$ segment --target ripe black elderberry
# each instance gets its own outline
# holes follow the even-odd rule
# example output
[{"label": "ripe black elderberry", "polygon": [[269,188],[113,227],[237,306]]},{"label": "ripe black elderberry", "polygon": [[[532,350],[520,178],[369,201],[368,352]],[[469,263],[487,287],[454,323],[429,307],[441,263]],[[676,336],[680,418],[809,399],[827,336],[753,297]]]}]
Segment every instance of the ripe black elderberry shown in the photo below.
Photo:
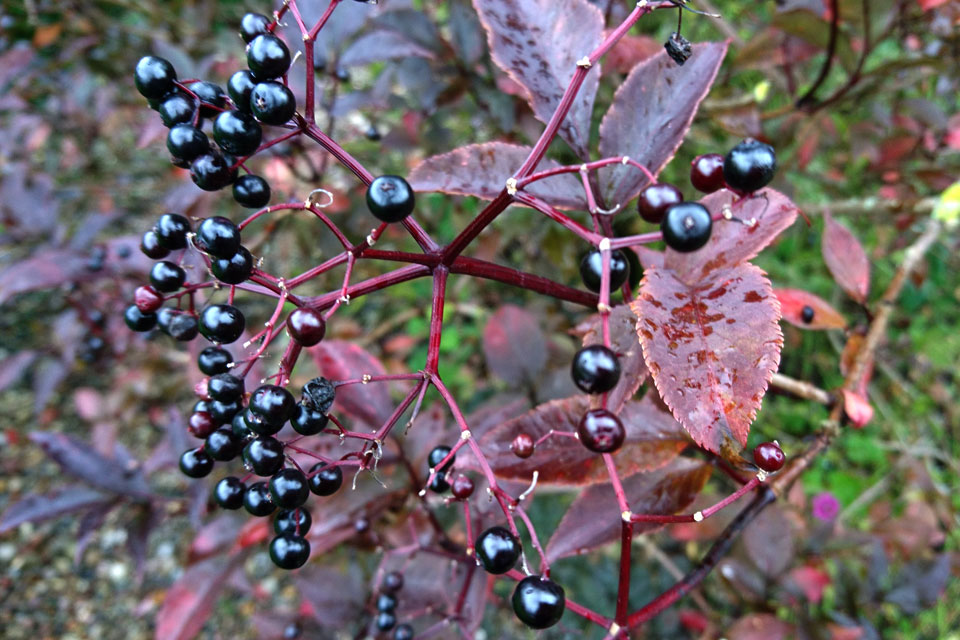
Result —
[{"label": "ripe black elderberry", "polygon": [[724,159],[722,155],[718,154],[705,154],[697,157],[691,162],[691,172],[690,176],[692,185],[698,190],[705,193],[712,193],[725,187],[725,182],[723,172]]},{"label": "ripe black elderberry", "polygon": [[225,423],[230,422],[233,418],[242,408],[242,404],[240,400],[226,401],[215,400],[210,403],[209,410],[212,417],[217,421],[221,423]]},{"label": "ripe black elderberry", "polygon": [[206,476],[212,471],[214,464],[213,459],[200,448],[188,450],[181,455],[179,462],[179,466],[182,473],[187,476],[193,478],[201,478]]},{"label": "ripe black elderberry", "polygon": [[396,625],[397,619],[395,613],[391,611],[381,611],[376,615],[374,623],[377,630],[381,632],[389,631],[391,629]]},{"label": "ripe black elderberry", "polygon": [[307,347],[316,345],[323,339],[325,332],[325,320],[320,312],[311,308],[302,307],[294,310],[288,317],[286,323],[287,331],[291,337],[302,345]]},{"label": "ripe black elderberry", "polygon": [[269,515],[276,510],[276,506],[272,500],[268,486],[265,482],[258,482],[249,486],[245,492],[243,504],[245,509],[252,515],[260,517]]},{"label": "ripe black elderberry", "polygon": [[[438,445],[432,449],[428,456],[428,463],[431,468],[435,468],[451,453],[451,448],[445,445]],[[451,468],[455,461],[455,454],[441,467],[436,469],[438,471],[445,472]]]},{"label": "ripe black elderberry", "polygon": [[198,322],[194,315],[184,312],[172,309],[162,309],[158,314],[158,326],[168,335],[174,339],[181,342],[188,342],[194,339],[198,334]]},{"label": "ripe black elderberry", "polygon": [[153,56],[144,56],[138,62],[135,69],[134,77],[135,85],[139,93],[149,99],[160,99],[174,88],[174,82],[176,78],[176,73],[172,64],[165,59]]},{"label": "ripe black elderberry", "polygon": [[213,130],[214,139],[221,149],[227,153],[242,156],[247,156],[255,152],[259,146],[262,138],[262,129],[259,123],[250,115],[238,110],[231,110],[220,113],[214,121]]},{"label": "ripe black elderberry", "polygon": [[151,284],[157,291],[167,293],[177,291],[184,284],[186,277],[185,271],[175,263],[167,261],[161,261],[154,264],[151,270],[149,277]]},{"label": "ripe black elderberry", "polygon": [[403,574],[397,571],[391,571],[385,575],[381,587],[384,592],[395,593],[402,589],[404,584],[404,578]]},{"label": "ripe black elderberry", "polygon": [[211,261],[211,270],[214,276],[223,283],[230,284],[239,284],[247,280],[252,273],[254,264],[253,258],[249,251],[244,247],[240,246],[237,252],[227,258],[218,258]]},{"label": "ripe black elderberry", "polygon": [[197,97],[201,102],[200,111],[200,115],[207,118],[214,117],[224,108],[226,97],[222,88],[218,85],[208,82],[197,82],[190,85],[189,88]]},{"label": "ripe black elderberry", "polygon": [[[598,249],[594,249],[584,255],[580,263],[579,271],[585,286],[594,293],[599,293],[601,288],[602,266],[602,252]],[[627,281],[630,271],[630,265],[624,253],[620,250],[615,250],[610,253],[610,291],[616,291]]]},{"label": "ripe black elderberry", "polygon": [[204,337],[213,342],[228,344],[237,340],[243,333],[245,326],[245,318],[237,307],[227,304],[213,304],[202,310],[200,317],[200,332]]},{"label": "ripe black elderberry", "polygon": [[617,416],[608,410],[599,408],[587,411],[578,424],[577,431],[581,443],[589,450],[598,453],[610,453],[619,449],[623,444],[626,434],[623,424]]},{"label": "ripe black elderberry", "polygon": [[259,436],[268,436],[276,434],[282,428],[282,424],[278,425],[270,423],[261,415],[248,409],[242,413],[243,424],[248,431]]},{"label": "ripe black elderberry", "polygon": [[165,258],[169,254],[168,250],[160,246],[156,231],[151,229],[144,233],[141,239],[140,248],[142,253],[148,257],[156,260]]},{"label": "ripe black elderberry", "polygon": [[283,444],[271,437],[262,437],[249,441],[243,449],[243,462],[258,476],[272,476],[280,470],[284,463]]},{"label": "ripe black elderberry", "polygon": [[270,187],[266,180],[259,176],[251,174],[246,174],[241,176],[234,182],[232,192],[235,201],[242,206],[246,208],[258,209],[266,206],[269,202],[271,194]]},{"label": "ripe black elderberry", "polygon": [[194,158],[190,166],[190,174],[193,181],[198,187],[206,191],[216,191],[229,185],[235,180],[237,172],[230,161],[220,154],[212,153],[204,153]]},{"label": "ripe black elderberry", "polygon": [[521,554],[521,543],[507,528],[500,526],[494,526],[485,530],[477,537],[474,546],[477,557],[487,572],[498,575],[506,573],[514,567]]},{"label": "ripe black elderberry", "polygon": [[724,160],[723,173],[727,185],[734,190],[743,193],[752,193],[766,186],[774,177],[777,166],[775,151],[772,146],[753,139],[747,139],[737,145],[729,151]]},{"label": "ripe black elderberry", "polygon": [[670,207],[667,212],[661,224],[661,229],[664,241],[669,248],[677,252],[686,253],[698,250],[708,242],[712,231],[712,219],[708,210],[701,204],[694,202],[684,202]]},{"label": "ripe black elderberry", "polygon": [[534,575],[525,578],[517,584],[512,597],[512,603],[515,614],[525,624],[534,629],[544,629],[555,625],[562,617],[565,607],[565,594],[563,588],[550,580]]},{"label": "ripe black elderberry", "polygon": [[173,213],[168,213],[161,216],[155,226],[158,241],[161,247],[172,251],[186,248],[187,244],[187,234],[191,229],[189,221],[186,217]]},{"label": "ripe black elderberry", "polygon": [[210,376],[228,372],[233,361],[232,355],[225,349],[219,347],[211,346],[203,349],[198,355],[197,361],[199,370],[203,373]]},{"label": "ripe black elderberry", "polygon": [[297,469],[287,468],[279,471],[272,477],[269,484],[274,503],[281,508],[294,509],[303,505],[309,496],[309,490],[306,479],[303,473]]},{"label": "ripe black elderberry", "polygon": [[240,27],[240,34],[244,42],[248,43],[259,35],[267,33],[271,22],[270,18],[262,14],[250,12],[244,15],[241,20]]},{"label": "ripe black elderberry", "polygon": [[292,570],[303,566],[309,558],[310,552],[309,542],[303,537],[292,534],[284,534],[273,539],[270,544],[269,551],[271,559],[276,566],[283,569]]},{"label": "ripe black elderberry", "polygon": [[243,378],[238,377],[228,373],[220,373],[212,376],[207,384],[207,392],[211,399],[226,402],[231,402],[240,399],[244,392],[245,388]]},{"label": "ripe black elderberry", "polygon": [[291,63],[291,58],[289,50],[285,43],[277,36],[267,33],[262,33],[251,40],[247,47],[247,61],[249,69],[258,80],[263,81],[280,77],[286,73]]},{"label": "ripe black elderberry", "polygon": [[325,462],[320,462],[312,467],[308,475],[308,482],[309,490],[313,493],[320,496],[328,496],[334,494],[341,487],[343,480],[343,474],[340,467],[329,467]]},{"label": "ripe black elderberry", "polygon": [[386,592],[378,595],[376,602],[376,609],[381,612],[386,611],[395,611],[398,601],[395,595]]},{"label": "ripe black elderberry", "polygon": [[250,107],[252,115],[258,120],[266,124],[279,126],[288,122],[296,112],[296,100],[291,90],[280,82],[273,81],[259,82],[250,93]]},{"label": "ripe black elderberry", "polygon": [[249,70],[241,70],[234,73],[227,82],[227,92],[236,109],[247,114],[251,113],[250,97],[254,87],[257,83],[252,74]]},{"label": "ripe black elderberry", "polygon": [[801,319],[805,324],[809,324],[813,322],[815,315],[815,311],[810,305],[805,305],[801,310]]},{"label": "ripe black elderberry", "polygon": [[181,93],[177,92],[165,97],[158,107],[158,112],[165,127],[170,127],[182,123],[187,124],[192,123],[196,110],[196,106],[193,99]]},{"label": "ripe black elderberry", "polygon": [[277,535],[291,534],[305,536],[308,532],[312,524],[312,518],[308,510],[301,508],[287,509],[279,511],[275,517],[273,525],[274,530]]},{"label": "ripe black elderberry", "polygon": [[244,496],[246,492],[246,487],[242,481],[235,477],[231,476],[220,480],[215,487],[214,492],[214,501],[221,507],[226,509],[235,510],[241,508],[244,503]]},{"label": "ripe black elderberry", "polygon": [[195,241],[200,249],[213,256],[220,258],[230,258],[239,250],[241,241],[240,232],[235,224],[230,220],[221,216],[215,216],[203,220],[198,228]]},{"label": "ripe black elderberry", "polygon": [[234,434],[232,430],[228,427],[221,427],[208,436],[205,444],[204,449],[214,460],[223,461],[228,461],[234,459],[240,452],[242,443]]},{"label": "ripe black elderberry", "polygon": [[391,175],[384,175],[376,178],[368,187],[366,194],[366,201],[369,209],[376,218],[384,222],[390,223],[399,222],[408,216],[413,210],[415,206],[415,199],[413,190],[403,177]]},{"label": "ripe black elderberry", "polygon": [[143,312],[135,305],[131,305],[124,311],[124,319],[125,323],[132,331],[141,332],[151,331],[157,324],[157,314],[152,312]]},{"label": "ripe black elderberry", "polygon": [[608,348],[602,345],[591,345],[581,349],[575,354],[571,368],[571,372],[574,383],[584,392],[594,394],[608,392],[616,386],[620,379],[621,369],[619,362],[615,354]]},{"label": "ripe black elderberry", "polygon": [[660,224],[668,208],[683,201],[683,195],[677,187],[668,183],[656,183],[648,186],[640,192],[638,200],[638,213],[644,221],[654,224]]},{"label": "ripe black elderberry", "polygon": [[253,392],[249,404],[249,410],[259,415],[270,425],[279,426],[283,425],[291,416],[296,403],[293,396],[286,388],[275,385],[262,385]]},{"label": "ripe black elderberry", "polygon": [[290,420],[291,425],[296,432],[302,435],[314,435],[320,433],[326,426],[328,422],[328,417],[324,414],[301,402],[296,404]]},{"label": "ripe black elderberry", "polygon": [[414,632],[413,627],[405,623],[397,626],[394,631],[392,638],[392,640],[413,640],[414,636]]},{"label": "ripe black elderberry", "polygon": [[189,162],[202,155],[207,153],[210,147],[208,137],[198,128],[186,123],[180,123],[171,127],[168,133],[166,143],[168,151],[176,159]]}]

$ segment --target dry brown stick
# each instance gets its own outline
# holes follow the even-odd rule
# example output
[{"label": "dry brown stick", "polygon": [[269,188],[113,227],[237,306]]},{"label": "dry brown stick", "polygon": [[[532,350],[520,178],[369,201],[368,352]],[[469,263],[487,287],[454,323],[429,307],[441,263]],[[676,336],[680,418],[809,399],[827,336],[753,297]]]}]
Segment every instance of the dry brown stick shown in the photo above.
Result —
[{"label": "dry brown stick", "polygon": [[864,216],[872,218],[878,215],[888,216],[893,213],[902,212],[907,212],[919,215],[927,215],[931,213],[939,201],[939,197],[926,197],[912,202],[878,197],[868,197],[833,201],[821,204],[804,204],[799,206],[800,210],[809,215],[821,215],[827,211],[834,215],[849,215]]},{"label": "dry brown stick", "polygon": [[799,398],[809,400],[827,406],[831,406],[834,402],[834,397],[828,392],[808,382],[795,379],[776,372],[770,382],[770,386],[774,388],[788,393]]},{"label": "dry brown stick", "polygon": [[[906,251],[903,260],[890,283],[879,301],[864,341],[845,380],[843,388],[851,390],[858,388],[871,360],[886,332],[895,303],[909,277],[918,266],[922,258],[937,239],[941,229],[941,224],[937,220],[929,219],[925,230]],[[778,496],[785,494],[793,483],[822,451],[826,449],[838,433],[843,412],[843,404],[838,402],[833,407],[828,419],[814,441],[802,454],[791,459],[786,467],[769,483],[771,488]]]}]

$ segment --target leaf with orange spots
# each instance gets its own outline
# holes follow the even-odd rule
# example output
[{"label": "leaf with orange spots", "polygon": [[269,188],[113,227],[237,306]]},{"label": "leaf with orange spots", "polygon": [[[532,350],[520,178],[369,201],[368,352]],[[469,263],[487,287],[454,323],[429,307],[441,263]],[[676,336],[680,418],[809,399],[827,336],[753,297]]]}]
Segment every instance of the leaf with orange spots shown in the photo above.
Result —
[{"label": "leaf with orange spots", "polygon": [[750,428],[772,375],[778,368],[783,339],[779,324],[780,306],[763,271],[748,263],[712,270],[708,277],[687,285],[672,268],[647,268],[638,299],[631,304],[639,319],[637,329],[647,365],[662,399],[697,443],[709,450],[733,459],[746,443]]}]

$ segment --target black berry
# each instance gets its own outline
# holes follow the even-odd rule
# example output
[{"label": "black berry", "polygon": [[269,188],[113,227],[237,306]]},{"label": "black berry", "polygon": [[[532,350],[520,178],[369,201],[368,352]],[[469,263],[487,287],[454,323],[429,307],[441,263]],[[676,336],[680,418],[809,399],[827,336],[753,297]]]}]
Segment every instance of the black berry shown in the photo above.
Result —
[{"label": "black berry", "polygon": [[194,339],[198,334],[198,323],[196,317],[191,314],[176,310],[171,310],[165,317],[158,312],[158,324],[163,331],[175,340],[182,342],[188,342]]},{"label": "black berry", "polygon": [[276,510],[276,506],[272,501],[269,489],[265,482],[258,482],[249,486],[245,492],[243,504],[245,509],[251,514],[255,516],[262,517],[269,515]]},{"label": "black berry", "polygon": [[213,493],[215,502],[222,508],[233,510],[240,509],[244,504],[244,498],[246,491],[245,484],[235,477],[231,476],[220,480],[215,487]]},{"label": "black berry", "polygon": [[397,619],[395,613],[392,611],[379,611],[376,616],[374,623],[377,630],[381,632],[389,631],[391,629],[396,625]]},{"label": "black berry", "polygon": [[286,509],[279,511],[275,517],[273,525],[274,531],[277,535],[291,534],[305,536],[308,532],[312,524],[312,517],[307,509],[299,508],[294,509]]},{"label": "black berry", "polygon": [[188,162],[192,161],[203,154],[206,154],[210,147],[208,137],[198,128],[186,123],[180,123],[171,127],[168,133],[166,143],[168,151],[174,158]]},{"label": "black berry", "polygon": [[673,32],[664,45],[667,54],[676,62],[678,66],[682,66],[689,58],[692,54],[692,45],[687,39],[677,32]]},{"label": "black berry", "polygon": [[772,146],[753,139],[747,139],[737,145],[729,151],[724,160],[723,167],[723,175],[727,185],[734,190],[743,193],[755,192],[770,183],[775,174],[777,166],[775,151]]},{"label": "black berry", "polygon": [[533,575],[525,578],[517,584],[512,597],[512,603],[515,614],[525,624],[534,629],[544,629],[555,625],[562,617],[565,607],[565,594],[563,588],[549,579],[544,579],[539,576]]},{"label": "black berry", "polygon": [[[218,423],[208,411],[194,411],[188,419],[188,431],[197,438],[206,439],[217,429]],[[210,451],[209,445],[205,445],[204,449],[215,459],[220,459]]]},{"label": "black berry", "polygon": [[241,70],[234,73],[227,82],[227,92],[237,110],[248,114],[251,112],[250,97],[254,87],[257,83],[252,74],[249,70]]},{"label": "black berry", "polygon": [[289,315],[286,322],[287,331],[291,337],[302,345],[307,347],[316,345],[323,339],[325,332],[325,320],[320,312],[311,308],[297,308]]},{"label": "black berry", "polygon": [[405,179],[399,176],[389,175],[376,177],[368,187],[366,194],[366,200],[368,208],[375,217],[383,222],[392,223],[401,221],[413,211],[415,204],[414,192]]},{"label": "black berry", "polygon": [[648,186],[640,192],[638,200],[638,212],[642,219],[653,224],[660,224],[668,208],[683,201],[683,195],[677,187],[668,183],[656,183]]},{"label": "black berry", "polygon": [[200,314],[200,332],[204,337],[213,342],[228,344],[237,340],[243,333],[245,326],[245,319],[241,311],[233,305],[225,304],[216,304],[206,307]]},{"label": "black berry", "polygon": [[207,392],[211,399],[225,402],[229,402],[237,400],[243,395],[245,386],[243,379],[228,373],[220,373],[212,376],[207,383]]},{"label": "black berry", "polygon": [[698,190],[705,193],[711,193],[725,187],[725,181],[723,173],[724,157],[719,154],[705,154],[697,157],[691,162],[691,170],[690,177],[692,185]]},{"label": "black berry", "polygon": [[272,34],[264,33],[252,38],[247,47],[247,61],[249,69],[257,79],[262,81],[277,78],[285,74],[291,65],[291,58],[289,50],[283,40]]},{"label": "black berry", "polygon": [[403,574],[397,571],[391,571],[385,575],[381,587],[384,592],[395,593],[399,591],[403,588],[404,582]]},{"label": "black berry", "polygon": [[272,477],[269,484],[274,503],[280,508],[293,509],[302,506],[306,501],[309,495],[309,490],[306,479],[303,473],[297,469],[287,468],[279,471]]},{"label": "black berry", "polygon": [[243,450],[243,461],[257,476],[274,476],[282,467],[284,462],[283,445],[273,437],[261,437],[247,443]]},{"label": "black berry", "polygon": [[214,276],[223,283],[230,284],[239,284],[247,280],[250,276],[253,270],[253,258],[250,253],[245,247],[241,246],[238,251],[228,258],[218,258],[211,261],[211,270]]},{"label": "black berry", "polygon": [[376,609],[381,612],[386,611],[395,611],[398,603],[396,596],[387,592],[385,592],[378,595],[376,602]]},{"label": "black berry", "polygon": [[[428,463],[431,468],[435,468],[451,453],[451,448],[445,445],[438,445],[432,449],[428,456]],[[455,454],[442,467],[437,469],[439,471],[448,471],[452,466],[455,460]]]},{"label": "black berry", "polygon": [[188,124],[193,122],[196,109],[195,103],[193,99],[181,93],[177,92],[165,97],[158,107],[158,112],[164,125],[168,127],[183,123]]},{"label": "black berry", "polygon": [[233,418],[242,409],[242,404],[239,400],[227,401],[215,400],[210,403],[209,412],[214,419],[221,423],[225,423],[230,422]]},{"label": "black berry", "polygon": [[602,345],[590,345],[579,350],[575,355],[572,363],[571,372],[574,383],[584,392],[594,394],[607,392],[613,389],[619,381],[621,370],[619,362],[615,354],[608,348]]},{"label": "black berry", "polygon": [[809,324],[813,321],[815,316],[815,312],[813,308],[809,305],[805,305],[801,311],[801,319],[805,324]]},{"label": "black berry", "polygon": [[243,442],[246,442],[254,437],[253,433],[248,428],[244,419],[245,412],[237,411],[230,421],[231,429],[235,436]]},{"label": "black berry", "polygon": [[244,42],[248,43],[259,35],[267,33],[271,20],[265,15],[251,12],[244,15],[240,24],[240,34]]},{"label": "black berry", "polygon": [[253,392],[249,404],[249,411],[258,414],[268,423],[275,426],[282,425],[289,419],[293,412],[296,403],[294,397],[286,388],[275,385],[262,385]]},{"label": "black berry", "polygon": [[268,436],[276,434],[282,428],[282,424],[279,425],[270,423],[261,415],[252,411],[249,408],[241,414],[246,429],[250,432],[260,436]]},{"label": "black berry", "polygon": [[132,331],[141,332],[151,331],[157,324],[157,314],[152,312],[143,312],[135,305],[131,305],[124,311],[124,320],[126,324]]},{"label": "black berry", "polygon": [[486,571],[492,574],[504,574],[514,567],[521,554],[521,543],[507,528],[500,526],[494,526],[485,530],[477,537],[474,546],[477,557]]},{"label": "black berry", "polygon": [[221,112],[214,121],[213,130],[214,140],[225,152],[241,156],[247,156],[256,151],[260,144],[262,137],[262,129],[259,123],[249,114],[236,110]]},{"label": "black berry", "polygon": [[705,245],[709,240],[712,230],[712,219],[708,210],[701,204],[694,202],[684,202],[670,207],[667,212],[661,224],[661,229],[664,241],[669,248],[675,251],[684,253],[696,251]]},{"label": "black berry", "polygon": [[203,220],[197,229],[196,240],[197,246],[210,255],[222,258],[230,258],[239,250],[241,241],[240,232],[235,224],[230,220],[221,216],[215,216]]},{"label": "black berry", "polygon": [[165,59],[153,56],[144,56],[137,63],[134,75],[135,86],[140,94],[149,99],[159,99],[173,89],[176,78],[176,73],[172,64]]},{"label": "black berry", "polygon": [[210,434],[207,438],[205,446],[205,450],[214,460],[227,461],[234,459],[240,452],[242,444],[229,427],[222,427]]},{"label": "black berry", "polygon": [[187,244],[187,234],[191,229],[190,224],[187,218],[179,214],[171,213],[167,213],[160,217],[155,227],[159,244],[166,249],[171,250],[177,250],[186,248]]},{"label": "black berry", "polygon": [[[598,293],[601,288],[602,266],[602,252],[598,249],[594,249],[583,256],[579,268],[581,277],[586,287],[590,290]],[[610,292],[618,289],[627,281],[630,271],[630,265],[624,253],[620,250],[613,250],[610,254]]]},{"label": "black berry", "polygon": [[251,174],[246,174],[241,176],[234,182],[232,192],[235,201],[242,206],[246,208],[258,209],[266,206],[269,202],[271,195],[270,187],[266,180],[259,176]]},{"label": "black berry", "polygon": [[753,455],[756,465],[761,469],[768,472],[773,472],[779,470],[784,464],[785,460],[785,456],[780,446],[775,442],[765,442],[757,446],[754,450]]},{"label": "black berry", "polygon": [[206,82],[197,82],[192,84],[189,88],[197,97],[201,102],[200,111],[200,115],[207,118],[213,117],[224,108],[226,96],[222,88],[214,83]]},{"label": "black berry", "polygon": [[270,558],[277,567],[288,570],[296,569],[304,565],[309,558],[310,552],[310,544],[304,537],[291,534],[285,534],[274,538],[269,545]]},{"label": "black berry", "polygon": [[161,261],[154,264],[151,270],[149,277],[151,284],[157,291],[167,293],[177,291],[184,284],[186,277],[185,271],[179,266],[172,262],[166,261]]},{"label": "black berry", "polygon": [[578,424],[577,431],[581,443],[589,450],[598,453],[610,453],[619,449],[623,444],[626,434],[623,424],[616,415],[605,409],[593,409],[586,412]]},{"label": "black berry", "polygon": [[275,81],[259,82],[250,93],[250,106],[252,115],[265,124],[276,125],[282,125],[288,122],[293,116],[296,110],[296,100],[291,90],[281,83]]},{"label": "black berry", "polygon": [[204,153],[193,160],[190,166],[190,174],[193,181],[198,187],[206,191],[215,191],[230,185],[236,177],[237,171],[225,157],[219,154],[209,153]]},{"label": "black berry", "polygon": [[312,467],[308,475],[308,482],[309,490],[315,494],[321,496],[328,496],[334,494],[341,487],[343,480],[343,474],[340,467],[329,467],[325,462],[320,462]]},{"label": "black berry", "polygon": [[156,231],[150,229],[142,235],[140,246],[141,252],[148,257],[155,260],[165,258],[170,252],[160,245]]},{"label": "black berry", "polygon": [[227,373],[230,369],[229,365],[233,363],[232,355],[225,349],[214,346],[210,346],[203,349],[199,354],[197,360],[199,370],[205,374],[211,376],[223,373]]},{"label": "black berry", "polygon": [[428,485],[428,489],[435,493],[440,494],[445,493],[451,489],[451,485],[448,481],[446,472],[438,471],[433,477],[433,478]]},{"label": "black berry", "polygon": [[290,420],[291,425],[296,432],[302,435],[314,435],[320,433],[326,426],[328,422],[328,417],[324,414],[301,402],[296,404]]},{"label": "black berry", "polygon": [[414,632],[413,627],[405,623],[397,626],[394,631],[392,638],[392,640],[413,640],[414,636]]},{"label": "black berry", "polygon": [[311,380],[304,385],[302,401],[305,405],[321,413],[327,414],[335,399],[335,387],[327,378],[319,377]]},{"label": "black berry", "polygon": [[179,461],[179,466],[182,473],[187,476],[193,478],[201,478],[206,476],[212,471],[214,464],[213,459],[201,449],[191,449],[182,454]]}]

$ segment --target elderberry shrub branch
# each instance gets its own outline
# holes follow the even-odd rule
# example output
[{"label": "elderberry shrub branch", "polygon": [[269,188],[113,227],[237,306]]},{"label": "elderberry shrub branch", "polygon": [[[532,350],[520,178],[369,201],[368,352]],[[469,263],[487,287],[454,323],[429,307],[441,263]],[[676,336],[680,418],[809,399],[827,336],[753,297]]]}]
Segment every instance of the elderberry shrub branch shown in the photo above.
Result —
[{"label": "elderberry shrub branch", "polygon": [[[783,467],[784,455],[776,443],[764,443],[753,452],[758,474],[712,507],[685,516],[633,513],[613,456],[625,441],[625,427],[608,405],[608,394],[620,382],[621,366],[610,339],[611,292],[620,289],[629,302],[629,263],[620,249],[662,241],[677,252],[695,252],[709,240],[714,222],[736,220],[734,210],[772,180],[777,163],[771,147],[748,139],[724,157],[712,154],[695,159],[690,176],[695,187],[708,193],[727,187],[739,198],[714,215],[697,202],[685,202],[677,187],[659,182],[649,168],[625,155],[535,172],[559,130],[591,68],[640,18],[654,10],[679,6],[672,2],[638,2],[626,19],[580,60],[546,128],[527,157],[495,198],[447,245],[440,245],[414,219],[414,191],[402,176],[372,174],[315,123],[314,50],[316,39],[341,0],[332,0],[314,26],[305,24],[296,0],[287,0],[271,17],[250,13],[240,23],[249,68],[231,75],[226,90],[202,80],[178,80],[170,62],[150,55],[140,60],[135,71],[135,83],[169,128],[167,146],[175,165],[188,169],[195,185],[211,192],[231,186],[237,204],[257,210],[238,224],[219,216],[205,219],[194,229],[187,217],[169,212],[143,235],[142,252],[157,261],[124,317],[132,330],[148,331],[157,326],[179,342],[201,335],[214,344],[200,352],[197,366],[208,377],[195,389],[200,398],[189,421],[189,432],[205,442],[180,458],[182,473],[195,478],[207,476],[216,464],[241,457],[247,474],[222,478],[213,492],[218,505],[262,517],[276,513],[269,555],[280,568],[297,569],[309,560],[310,512],[304,507],[311,493],[328,497],[342,488],[344,468],[374,473],[383,459],[383,444],[410,408],[409,429],[429,387],[436,388],[461,432],[453,446],[438,444],[429,452],[427,475],[419,492],[453,493],[449,501],[461,501],[469,547],[455,552],[417,544],[386,552],[432,551],[466,564],[471,576],[477,560],[487,572],[518,580],[511,600],[516,616],[537,630],[556,624],[566,609],[608,630],[610,638],[621,637],[683,591],[682,584],[637,612],[628,612],[634,523],[699,522],[759,487],[767,475]],[[621,514],[621,563],[615,617],[611,619],[567,599],[562,586],[550,579],[550,566],[534,526],[522,503],[534,494],[537,473],[526,490],[515,496],[501,486],[456,400],[438,373],[444,307],[449,273],[489,279],[598,310],[602,342],[578,350],[571,369],[574,382],[585,393],[599,396],[599,406],[585,412],[575,432],[551,431],[538,440],[517,438],[512,445],[517,456],[527,457],[549,437],[574,438],[602,457]],[[433,280],[428,352],[421,372],[334,380],[318,377],[304,385],[299,402],[287,387],[303,349],[319,345],[336,313],[353,299],[425,276]],[[359,243],[350,240],[315,200],[318,189],[303,201],[270,205],[270,184],[249,171],[247,161],[273,147],[302,136],[317,143],[366,185],[366,206],[379,222]],[[531,207],[595,247],[579,266],[588,293],[543,277],[461,255],[465,248],[512,203]],[[285,211],[310,213],[334,235],[343,251],[289,280],[266,271],[241,242],[243,232],[263,218]],[[640,193],[637,210],[644,220],[660,225],[660,231],[611,239],[609,214],[621,208],[602,209],[595,193],[596,170],[620,163],[642,173],[651,184]],[[330,411],[339,390],[347,386],[414,382],[389,417],[372,434],[350,430]],[[593,227],[589,229],[524,189],[546,178],[567,173],[579,173]],[[471,452],[506,522],[473,535],[469,501],[475,486],[467,475],[451,475],[458,453]],[[276,300],[269,319],[243,343],[246,356],[236,361],[222,346],[238,341],[248,330],[246,317],[234,303],[238,291]],[[298,26],[303,42],[306,93],[301,114],[289,85],[293,56],[276,29],[288,12]],[[409,625],[397,625],[395,612],[402,574],[384,576],[373,626],[398,638],[413,636]],[[389,224],[401,223],[422,253],[374,249]],[[285,333],[289,337],[275,372],[248,389],[252,368]],[[310,448],[306,439],[323,434],[356,443],[358,448],[334,459]],[[343,265],[342,286],[319,296],[298,295],[298,288]],[[351,278],[360,260],[403,263],[402,267],[356,283]],[[188,283],[184,265],[189,252],[198,255],[212,279]],[[518,518],[526,529],[539,562],[534,572],[522,547]],[[196,308],[200,295],[227,287],[227,302]],[[685,61],[681,39],[676,33],[667,48],[677,62]],[[459,617],[470,582],[466,580],[451,618]],[[288,452],[296,452],[317,462],[306,470]],[[264,142],[263,125],[288,130]],[[298,435],[282,441],[276,437],[288,422]],[[203,119],[213,119],[213,145],[202,130]],[[419,475],[401,453],[400,458],[414,482]],[[427,505],[421,500],[440,537],[446,538]]]}]

